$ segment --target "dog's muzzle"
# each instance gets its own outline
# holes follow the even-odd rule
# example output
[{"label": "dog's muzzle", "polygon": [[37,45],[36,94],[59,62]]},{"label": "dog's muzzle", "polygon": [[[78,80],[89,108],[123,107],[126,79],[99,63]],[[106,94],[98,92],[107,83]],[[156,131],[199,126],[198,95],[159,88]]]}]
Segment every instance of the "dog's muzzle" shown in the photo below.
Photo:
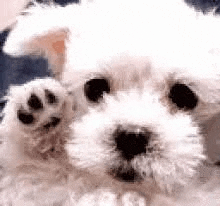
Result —
[{"label": "dog's muzzle", "polygon": [[109,171],[109,175],[113,176],[114,178],[115,179],[121,182],[130,183],[141,182],[142,180],[142,178],[134,168],[133,169],[131,165],[126,165],[128,166],[124,168],[123,166],[118,167],[114,168],[113,168]]},{"label": "dog's muzzle", "polygon": [[123,159],[128,161],[132,160],[135,156],[143,154],[145,154],[147,150],[147,147],[149,143],[151,136],[151,132],[148,130],[139,126],[128,125],[126,128],[122,126],[118,126],[114,133],[113,132],[113,137],[115,141],[116,145],[116,150],[119,151]]}]

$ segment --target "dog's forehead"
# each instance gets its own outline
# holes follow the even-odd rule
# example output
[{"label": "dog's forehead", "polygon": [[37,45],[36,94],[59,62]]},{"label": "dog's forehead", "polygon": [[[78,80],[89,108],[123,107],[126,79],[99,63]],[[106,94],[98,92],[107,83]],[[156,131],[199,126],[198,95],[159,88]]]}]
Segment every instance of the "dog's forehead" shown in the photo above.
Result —
[{"label": "dog's forehead", "polygon": [[[220,44],[218,26],[220,21],[219,18],[214,19],[212,15],[204,17],[200,14],[196,14],[192,9],[185,7],[181,1],[170,1],[168,7],[167,2],[154,3],[149,1],[139,0],[133,4],[125,1],[102,2],[98,0],[98,5],[92,6],[82,10],[77,10],[82,18],[75,20],[74,18],[70,20],[69,27],[70,33],[69,40],[66,44],[66,59],[62,79],[70,82],[75,85],[82,85],[89,79],[98,76],[104,76],[112,81],[116,89],[123,87],[133,87],[137,82],[140,86],[143,82],[150,82],[151,87],[159,86],[163,86],[170,82],[180,81],[191,85],[202,98],[209,99],[217,99],[217,95],[213,94],[217,87],[215,85],[219,76],[220,60],[220,54],[218,48]],[[66,13],[70,12],[67,8]]]},{"label": "dog's forehead", "polygon": [[[175,64],[175,60],[168,61],[161,58],[150,58],[146,56],[135,56],[123,54],[116,57],[111,57],[104,59],[100,59],[97,64],[86,67],[83,69],[78,69],[73,66],[67,64],[65,69],[63,73],[62,80],[66,82],[70,82],[75,85],[80,85],[84,84],[88,80],[94,78],[100,78],[104,77],[113,83],[118,85],[127,84],[131,86],[137,84],[141,85],[148,82],[153,86],[174,83],[180,81],[184,83],[193,85],[198,84],[207,80],[218,80],[219,72],[217,68],[213,63],[206,61],[209,57],[207,55],[204,59],[193,60],[190,65],[186,64]],[[213,61],[212,55],[211,57]]]},{"label": "dog's forehead", "polygon": [[[98,69],[100,64],[104,64],[116,56],[121,56],[124,52],[132,56],[143,56],[155,58],[152,62],[157,65],[152,68],[161,67],[170,68],[175,67],[184,69],[190,67],[199,70],[203,67],[209,70],[213,65],[213,51],[219,46],[220,42],[218,37],[219,33],[217,29],[219,24],[219,18],[212,19],[211,16],[205,18],[195,12],[179,1],[170,1],[170,7],[166,5],[168,2],[162,2],[158,3],[141,0],[135,3],[123,1],[121,2],[115,1],[102,3],[100,0],[98,5],[95,4],[94,8],[89,8],[84,10],[83,17],[77,24],[74,20],[74,28],[70,28],[71,33],[67,51],[66,68],[73,68],[79,70],[88,70],[90,71]],[[215,53],[219,60],[219,54]]]},{"label": "dog's forehead", "polygon": [[126,89],[136,87],[146,87],[147,84],[152,87],[156,87],[156,85],[161,85],[173,77],[167,72],[162,72],[161,69],[156,69],[152,67],[150,59],[147,57],[135,57],[128,55],[120,55],[122,56],[112,58],[111,60],[100,61],[95,67],[88,69],[78,71],[77,69],[71,68],[66,69],[63,74],[62,80],[76,86],[81,86],[87,81],[94,78],[104,78],[109,81],[112,89]]}]

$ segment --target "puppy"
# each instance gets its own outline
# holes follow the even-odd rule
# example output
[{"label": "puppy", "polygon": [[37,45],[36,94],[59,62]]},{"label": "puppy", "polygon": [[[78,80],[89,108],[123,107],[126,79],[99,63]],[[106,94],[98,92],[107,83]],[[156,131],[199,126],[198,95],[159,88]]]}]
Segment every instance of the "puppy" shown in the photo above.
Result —
[{"label": "puppy", "polygon": [[1,124],[1,135],[5,141],[2,147],[2,180],[1,205],[148,205],[152,206],[167,205],[207,205],[220,206],[220,186],[219,169],[210,163],[206,135],[203,131],[203,123],[219,112],[220,83],[219,75],[220,61],[219,54],[220,42],[219,19],[211,14],[204,16],[194,11],[181,0],[160,1],[138,0],[134,2],[122,0],[118,1],[114,0],[109,1],[98,0],[60,7],[55,5],[40,5],[36,3],[22,14],[9,35],[4,48],[5,52],[13,56],[28,55],[41,55],[48,59],[54,78],[37,79],[20,86],[11,86],[7,97],[8,102],[3,112],[4,118]]}]

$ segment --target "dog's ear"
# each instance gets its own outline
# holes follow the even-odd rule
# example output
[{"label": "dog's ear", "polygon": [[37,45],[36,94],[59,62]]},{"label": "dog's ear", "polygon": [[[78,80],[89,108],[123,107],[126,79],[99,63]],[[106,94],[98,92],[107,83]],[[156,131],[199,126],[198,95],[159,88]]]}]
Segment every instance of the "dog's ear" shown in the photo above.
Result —
[{"label": "dog's ear", "polygon": [[63,70],[64,65],[65,61],[66,49],[66,42],[68,38],[68,27],[62,22],[58,20],[59,12],[59,8],[56,14],[56,10],[52,7],[47,7],[47,8],[36,6],[30,9],[25,13],[18,18],[17,22],[11,30],[7,39],[4,46],[3,51],[8,54],[14,56],[30,55],[34,55],[43,56],[47,58],[51,69],[55,78],[59,79]]},{"label": "dog's ear", "polygon": [[63,67],[65,62],[65,56],[66,52],[65,43],[67,39],[67,31],[65,30],[55,30],[53,31],[49,31],[48,33],[44,34],[41,37],[40,35],[35,37],[25,44],[24,47],[26,54],[39,55],[44,55],[48,60],[49,64],[54,76],[56,79],[60,79],[61,75],[63,71]]}]

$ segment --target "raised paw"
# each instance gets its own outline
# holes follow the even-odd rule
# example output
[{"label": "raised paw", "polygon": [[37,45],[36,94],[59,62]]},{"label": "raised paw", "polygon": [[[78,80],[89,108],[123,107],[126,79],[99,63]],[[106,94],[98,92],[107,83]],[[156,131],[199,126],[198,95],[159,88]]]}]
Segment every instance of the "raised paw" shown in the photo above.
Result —
[{"label": "raised paw", "polygon": [[23,130],[26,132],[37,132],[42,134],[50,132],[58,128],[61,123],[65,121],[66,115],[68,114],[67,101],[67,95],[65,90],[60,83],[53,79],[49,78],[43,79],[37,79],[25,84],[21,86],[15,86],[10,89],[9,95],[8,99],[9,99],[4,112],[5,114],[5,118],[9,125],[16,123],[16,126],[19,126],[19,129]]}]

